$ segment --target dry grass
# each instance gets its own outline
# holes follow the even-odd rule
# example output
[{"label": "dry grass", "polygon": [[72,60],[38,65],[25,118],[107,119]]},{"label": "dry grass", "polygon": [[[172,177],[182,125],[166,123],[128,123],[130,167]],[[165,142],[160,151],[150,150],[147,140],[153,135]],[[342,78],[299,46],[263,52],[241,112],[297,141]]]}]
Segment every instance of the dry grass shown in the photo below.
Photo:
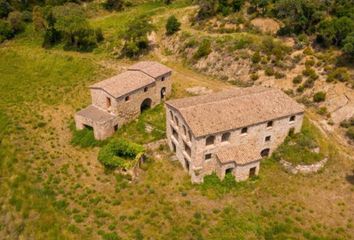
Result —
[{"label": "dry grass", "polygon": [[[116,66],[127,65],[126,61],[107,59],[99,54],[72,54],[57,50],[49,51],[44,50],[34,43],[28,44],[21,38],[0,48],[0,80],[1,92],[0,107],[7,117],[0,116],[0,129],[10,120],[0,146],[0,192],[0,239],[15,239],[20,236],[25,239],[98,239],[102,237],[114,239],[115,234],[125,239],[241,239],[354,239],[354,185],[346,180],[353,168],[352,159],[341,152],[353,153],[345,146],[338,146],[335,136],[328,136],[332,144],[329,148],[330,160],[322,172],[309,176],[295,176],[285,173],[276,162],[269,160],[262,162],[260,178],[221,192],[217,183],[204,189],[190,184],[189,177],[178,163],[171,161],[171,155],[165,145],[150,153],[149,161],[144,165],[138,180],[133,182],[113,172],[106,172],[97,160],[98,147],[84,149],[70,145],[71,135],[69,124],[76,109],[86,105],[90,100],[85,86],[112,73]],[[168,58],[165,62],[174,69],[173,82],[173,97],[187,96],[186,87],[204,86],[217,91],[231,86],[195,72]],[[110,62],[110,67],[102,66],[102,61]],[[156,58],[160,55],[152,54],[147,58]]]}]

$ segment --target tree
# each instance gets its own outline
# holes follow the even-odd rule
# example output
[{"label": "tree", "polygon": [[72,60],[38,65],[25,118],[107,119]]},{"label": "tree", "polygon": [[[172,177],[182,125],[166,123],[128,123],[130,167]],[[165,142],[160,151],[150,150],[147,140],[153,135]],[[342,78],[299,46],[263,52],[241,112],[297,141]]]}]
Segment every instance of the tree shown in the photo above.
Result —
[{"label": "tree", "polygon": [[332,22],[333,21],[328,19],[321,22],[318,27],[317,39],[317,43],[318,42],[322,43],[325,47],[329,47],[333,42],[336,34],[336,30]]},{"label": "tree", "polygon": [[243,6],[244,2],[244,0],[232,0],[231,4],[232,8],[233,11],[236,12],[240,11],[242,6]]},{"label": "tree", "polygon": [[318,1],[310,0],[281,0],[276,3],[275,9],[277,17],[282,18],[286,26],[281,29],[281,32],[286,33],[294,33],[298,34],[299,33],[308,31],[312,27],[317,24],[318,20],[316,13],[318,11],[319,5]]},{"label": "tree", "polygon": [[14,33],[10,25],[7,21],[0,19],[0,43],[7,39],[9,39],[13,37],[14,35]]},{"label": "tree", "polygon": [[54,26],[56,21],[52,13],[53,12],[50,12],[47,17],[46,20],[47,24],[43,42],[42,45],[42,47],[47,48],[51,47],[57,43],[60,42],[61,38],[61,36],[60,32],[56,30]]},{"label": "tree", "polygon": [[78,45],[78,39],[76,36],[81,34],[89,29],[89,24],[85,16],[84,12],[78,4],[69,3],[62,6],[58,6],[53,9],[53,14],[55,18],[55,24],[54,26],[56,30],[60,31],[63,35],[67,43],[67,45],[77,47]]},{"label": "tree", "polygon": [[327,47],[331,45],[342,46],[344,39],[353,31],[354,27],[354,21],[347,17],[342,17],[340,18],[336,18],[328,20],[325,20],[320,23],[318,27],[317,41],[323,44],[323,45]]},{"label": "tree", "polygon": [[11,12],[12,8],[8,1],[6,0],[0,0],[0,18],[6,18],[10,12]]},{"label": "tree", "polygon": [[204,20],[208,18],[216,15],[217,11],[217,0],[199,0],[199,6],[200,8],[197,14],[196,19],[197,20]]},{"label": "tree", "polygon": [[119,11],[123,10],[124,4],[123,0],[106,0],[106,2],[102,5],[108,10],[114,10]]},{"label": "tree", "polygon": [[181,23],[180,23],[174,15],[173,15],[169,17],[166,24],[165,29],[166,27],[166,33],[167,35],[171,35],[180,30]]},{"label": "tree", "polygon": [[46,27],[46,21],[45,21],[41,7],[37,6],[35,6],[32,11],[32,20],[34,27],[35,30],[37,31],[41,31],[45,29]]},{"label": "tree", "polygon": [[8,21],[14,32],[15,33],[16,33],[20,32],[24,30],[24,23],[22,19],[22,14],[18,11],[12,11],[14,12],[10,12],[10,14],[8,16]]},{"label": "tree", "polygon": [[272,0],[250,0],[250,4],[251,12],[254,12],[255,11],[261,14],[265,14],[264,13],[266,10],[266,8],[271,1]]},{"label": "tree", "polygon": [[339,18],[334,21],[334,25],[336,30],[335,43],[333,43],[337,46],[341,46],[342,43],[345,38],[352,32],[353,32],[354,26],[354,21],[348,17],[343,17]]},{"label": "tree", "polygon": [[128,23],[127,28],[125,32],[123,37],[125,41],[122,51],[123,54],[129,57],[137,57],[140,53],[141,55],[142,51],[147,49],[148,47],[148,40],[147,35],[153,31],[155,27],[151,24],[151,20],[148,16],[144,15],[142,16],[138,16]]},{"label": "tree", "polygon": [[342,50],[346,53],[352,57],[354,57],[354,32],[352,32],[352,33],[348,35],[345,39],[343,43],[343,47]]}]

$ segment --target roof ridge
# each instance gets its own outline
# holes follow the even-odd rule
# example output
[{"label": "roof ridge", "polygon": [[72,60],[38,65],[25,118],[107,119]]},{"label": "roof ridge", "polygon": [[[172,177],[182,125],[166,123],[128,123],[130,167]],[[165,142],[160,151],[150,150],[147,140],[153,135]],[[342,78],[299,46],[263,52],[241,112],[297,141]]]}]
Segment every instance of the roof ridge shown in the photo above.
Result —
[{"label": "roof ridge", "polygon": [[153,78],[156,83],[156,78],[152,76],[144,71],[140,69],[129,69],[129,68],[124,72],[140,72],[148,76],[149,77]]},{"label": "roof ridge", "polygon": [[[267,91],[274,91],[278,89],[269,88],[265,88],[265,86],[261,91],[245,94],[237,95],[239,96],[226,97],[222,99],[214,99],[210,101],[202,103],[197,103],[193,105],[191,105],[184,107],[180,108],[181,110],[203,105],[212,104],[217,102],[221,102],[230,101],[231,99],[235,99],[243,97],[248,96],[254,95],[266,92]],[[223,93],[223,91],[219,91],[221,92],[216,92],[219,93]],[[243,90],[237,89],[238,91],[242,91]],[[233,89],[234,90],[229,90],[230,92],[235,90]],[[212,93],[208,95],[212,95],[214,93]],[[207,95],[202,95],[205,96],[209,96]]]}]

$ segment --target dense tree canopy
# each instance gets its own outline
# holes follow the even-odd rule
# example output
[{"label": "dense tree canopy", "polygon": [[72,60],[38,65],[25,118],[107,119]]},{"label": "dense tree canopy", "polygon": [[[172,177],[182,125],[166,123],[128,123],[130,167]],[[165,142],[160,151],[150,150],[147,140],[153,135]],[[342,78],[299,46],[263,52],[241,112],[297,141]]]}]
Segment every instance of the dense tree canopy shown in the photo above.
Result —
[{"label": "dense tree canopy", "polygon": [[153,31],[154,30],[154,26],[152,25],[151,20],[148,16],[144,15],[142,16],[138,16],[128,23],[127,28],[123,37],[125,41],[125,43],[123,49],[123,54],[129,57],[135,57],[141,54],[144,50],[148,49],[148,40],[147,35]]}]

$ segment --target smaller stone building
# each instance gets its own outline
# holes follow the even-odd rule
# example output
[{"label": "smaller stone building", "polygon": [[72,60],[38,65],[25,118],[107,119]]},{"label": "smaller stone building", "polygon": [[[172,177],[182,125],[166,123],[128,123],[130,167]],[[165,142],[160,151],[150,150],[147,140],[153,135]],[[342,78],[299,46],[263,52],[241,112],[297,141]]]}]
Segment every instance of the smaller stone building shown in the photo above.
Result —
[{"label": "smaller stone building", "polygon": [[75,114],[76,129],[82,129],[86,127],[92,127],[96,139],[102,140],[110,136],[123,124],[137,117],[143,111],[158,104],[166,98],[171,92],[171,81],[170,77],[172,72],[171,69],[157,62],[145,61],[130,66],[127,71],[110,78],[89,86],[91,92],[92,104],[86,108],[81,110]]},{"label": "smaller stone building", "polygon": [[178,159],[191,176],[192,182],[197,183],[202,182],[204,177],[214,172],[222,179],[228,171],[235,176],[236,181],[246,180],[251,176],[258,175],[261,159],[267,156],[282,143],[290,131],[299,132],[302,126],[304,107],[279,90],[265,87],[250,87],[252,88],[235,89],[194,97],[166,101],[166,129],[169,147],[176,155]]}]

